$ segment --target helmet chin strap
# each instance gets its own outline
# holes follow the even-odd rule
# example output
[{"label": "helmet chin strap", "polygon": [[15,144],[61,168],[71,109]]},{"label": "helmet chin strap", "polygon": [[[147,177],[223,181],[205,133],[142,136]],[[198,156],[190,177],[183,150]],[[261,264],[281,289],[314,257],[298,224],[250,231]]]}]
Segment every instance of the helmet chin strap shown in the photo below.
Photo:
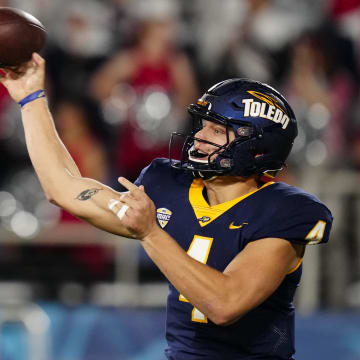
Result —
[{"label": "helmet chin strap", "polygon": [[201,178],[203,180],[209,181],[213,180],[218,177],[218,175],[214,175],[209,172],[210,173],[206,173],[199,171],[193,171],[192,173],[195,179],[196,178]]},{"label": "helmet chin strap", "polygon": [[215,179],[219,177],[216,175],[213,176],[207,179],[206,180],[210,181]]},{"label": "helmet chin strap", "polygon": [[[192,173],[195,179],[196,178],[200,178],[204,180],[212,180],[218,177],[220,175],[215,171],[217,170],[210,171],[212,170],[203,171],[199,169],[200,170],[193,170]],[[194,160],[191,160],[191,162],[196,164],[197,162],[198,161]],[[204,162],[198,162],[201,166],[201,164],[204,164]],[[207,165],[208,161],[208,159],[206,162]]]}]

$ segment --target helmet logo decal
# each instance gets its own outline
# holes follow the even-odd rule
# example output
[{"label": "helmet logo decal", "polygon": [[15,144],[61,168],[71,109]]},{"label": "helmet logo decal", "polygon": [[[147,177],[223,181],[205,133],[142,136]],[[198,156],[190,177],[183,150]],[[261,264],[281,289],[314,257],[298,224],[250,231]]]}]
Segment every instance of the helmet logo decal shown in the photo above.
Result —
[{"label": "helmet logo decal", "polygon": [[162,228],[164,228],[168,223],[171,217],[172,213],[172,211],[171,211],[166,208],[159,208],[156,210],[157,214],[156,215],[159,223]]},{"label": "helmet logo decal", "polygon": [[276,100],[267,95],[258,92],[252,91],[247,91],[252,95],[264,101],[265,102],[258,102],[251,98],[247,99],[243,99],[242,102],[245,106],[244,113],[244,117],[260,117],[272,121],[276,123],[281,123],[283,129],[286,129],[290,121],[289,117],[282,108],[278,105]]},{"label": "helmet logo decal", "polygon": [[263,101],[264,101],[270,105],[272,105],[278,108],[284,112],[284,113],[286,112],[278,103],[278,101],[273,98],[269,95],[261,93],[262,92],[248,90],[247,92],[253,96]]}]

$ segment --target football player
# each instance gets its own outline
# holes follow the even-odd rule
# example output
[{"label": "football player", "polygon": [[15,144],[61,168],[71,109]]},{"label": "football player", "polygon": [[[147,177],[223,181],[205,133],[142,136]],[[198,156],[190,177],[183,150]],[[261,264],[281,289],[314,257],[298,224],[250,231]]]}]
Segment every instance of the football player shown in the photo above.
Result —
[{"label": "football player", "polygon": [[[6,70],[1,80],[15,101],[20,103],[28,150],[33,164],[49,200],[98,227],[112,233],[139,239],[145,250],[170,282],[167,310],[166,336],[168,343],[166,354],[169,360],[224,359],[291,360],[294,353],[294,312],[293,297],[300,282],[305,245],[327,243],[332,222],[331,212],[316,197],[284,183],[269,181],[283,167],[297,133],[296,119],[292,110],[283,96],[270,86],[246,79],[233,79],[224,81],[212,87],[195,104],[188,106],[195,125],[190,135],[173,134],[170,146],[170,159],[156,159],[143,171],[134,185],[123,177],[118,180],[129,191],[118,193],[106,186],[90,179],[83,178],[58,136],[44,96],[44,60],[35,53],[24,74],[20,76]],[[182,157],[178,161],[171,159],[171,145],[179,136],[184,138]]]}]

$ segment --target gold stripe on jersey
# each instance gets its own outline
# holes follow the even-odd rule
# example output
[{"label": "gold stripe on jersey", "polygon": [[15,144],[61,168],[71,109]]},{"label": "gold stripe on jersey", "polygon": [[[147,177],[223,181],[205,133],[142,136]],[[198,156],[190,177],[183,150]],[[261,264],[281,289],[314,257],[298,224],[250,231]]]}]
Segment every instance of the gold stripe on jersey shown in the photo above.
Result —
[{"label": "gold stripe on jersey", "polygon": [[294,268],[290,270],[287,274],[288,275],[293,273],[299,268],[303,261],[303,258],[300,258],[298,262]]},{"label": "gold stripe on jersey", "polygon": [[189,192],[189,200],[194,212],[196,217],[198,220],[201,227],[206,226],[225,212],[238,203],[242,200],[248,197],[258,191],[274,183],[275,182],[268,182],[259,188],[242,196],[236,198],[232,200],[212,206],[209,205],[203,196],[203,192],[204,184],[202,179],[194,179],[190,187]]}]

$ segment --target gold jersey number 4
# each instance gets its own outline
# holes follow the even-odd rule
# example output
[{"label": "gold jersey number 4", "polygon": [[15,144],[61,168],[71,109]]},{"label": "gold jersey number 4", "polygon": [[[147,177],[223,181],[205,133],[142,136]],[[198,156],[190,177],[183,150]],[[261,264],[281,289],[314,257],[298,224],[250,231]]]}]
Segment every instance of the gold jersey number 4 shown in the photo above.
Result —
[{"label": "gold jersey number 4", "polygon": [[[194,235],[193,239],[188,249],[187,254],[191,257],[202,263],[206,264],[210,251],[213,242],[213,238],[196,235]],[[205,323],[209,322],[208,321],[207,317],[196,308],[194,306],[192,313],[191,320],[195,322]],[[185,302],[189,302],[181,293],[179,296],[179,300]]]},{"label": "gold jersey number 4", "polygon": [[[213,238],[196,235],[195,234],[187,252],[188,255],[200,262],[206,264],[207,262],[211,247],[213,242]],[[325,233],[326,223],[325,221],[319,220],[306,236],[306,240],[308,240],[308,244],[316,244],[321,242]],[[193,322],[207,323],[208,321],[207,317],[195,307],[193,307],[191,319]],[[185,302],[189,302],[181,293],[179,296],[179,300]]]},{"label": "gold jersey number 4", "polygon": [[305,239],[308,240],[308,245],[312,245],[320,243],[322,241],[325,231],[326,226],[326,222],[322,220],[319,220],[316,224],[307,235]]}]

